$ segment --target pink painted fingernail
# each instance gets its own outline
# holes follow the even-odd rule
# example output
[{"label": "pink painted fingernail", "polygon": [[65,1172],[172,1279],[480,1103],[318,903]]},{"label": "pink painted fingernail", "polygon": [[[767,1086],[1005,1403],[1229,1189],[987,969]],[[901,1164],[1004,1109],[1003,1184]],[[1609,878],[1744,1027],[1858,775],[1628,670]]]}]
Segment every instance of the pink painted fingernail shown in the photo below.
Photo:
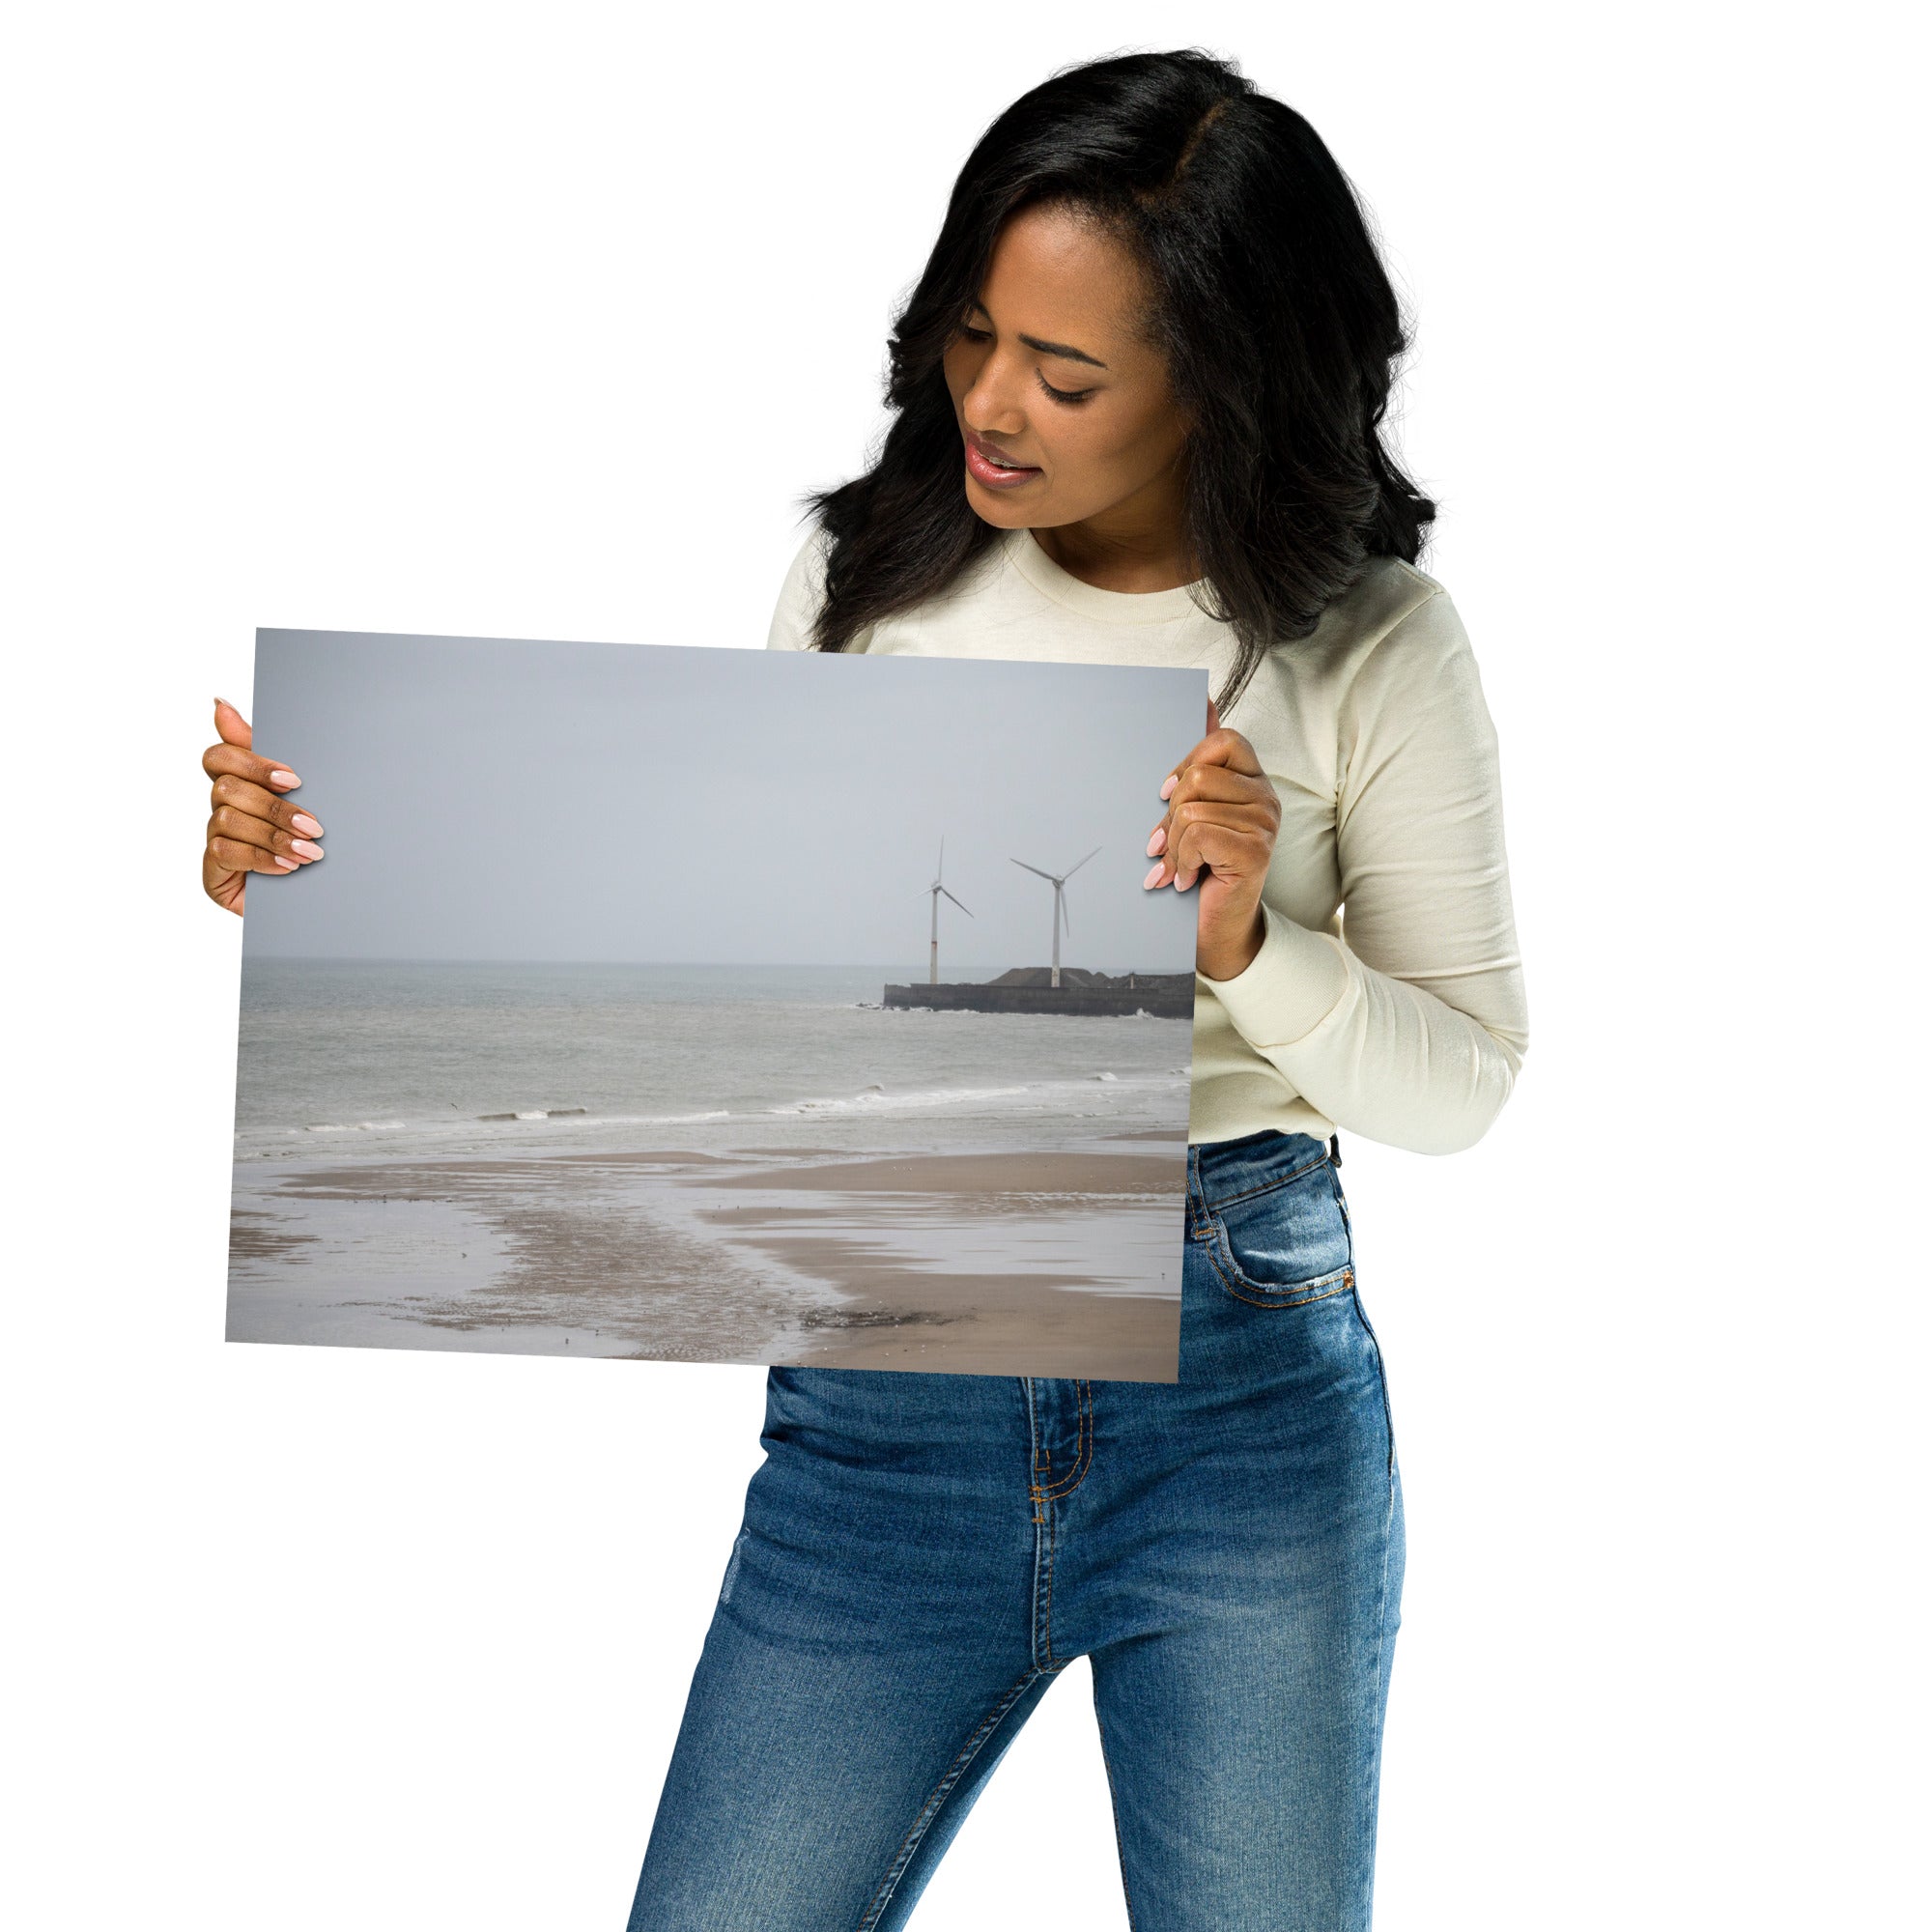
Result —
[{"label": "pink painted fingernail", "polygon": [[272,855],[277,866],[285,869],[294,869],[298,867],[300,862],[283,855]]},{"label": "pink painted fingernail", "polygon": [[1166,843],[1166,830],[1164,826],[1155,828],[1146,849],[1149,856],[1156,855],[1162,851]]},{"label": "pink painted fingernail", "polygon": [[1144,890],[1153,887],[1160,879],[1165,869],[1164,863],[1155,865],[1143,881]]},{"label": "pink painted fingernail", "polygon": [[1162,785],[1159,796],[1164,800],[1169,799],[1178,785],[1179,780],[1179,774],[1169,776]]},{"label": "pink painted fingernail", "polygon": [[292,850],[301,859],[310,861],[321,860],[324,856],[323,847],[309,840],[299,838],[293,841]]},{"label": "pink painted fingernail", "polygon": [[291,772],[281,769],[274,769],[269,775],[268,781],[272,784],[290,787],[298,785],[300,781],[297,776]]},{"label": "pink painted fingernail", "polygon": [[318,838],[323,835],[324,827],[310,815],[304,812],[297,812],[291,819],[292,829],[298,833],[309,837]]}]

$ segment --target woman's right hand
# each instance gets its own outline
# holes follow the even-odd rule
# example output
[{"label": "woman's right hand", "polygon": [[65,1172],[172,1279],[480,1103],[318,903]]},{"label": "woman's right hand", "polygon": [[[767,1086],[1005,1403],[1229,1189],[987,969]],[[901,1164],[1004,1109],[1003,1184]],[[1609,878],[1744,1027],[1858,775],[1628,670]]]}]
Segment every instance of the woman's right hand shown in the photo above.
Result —
[{"label": "woman's right hand", "polygon": [[218,905],[242,915],[248,872],[285,873],[323,858],[321,823],[282,795],[299,785],[299,779],[280,764],[253,753],[251,726],[233,705],[216,698],[214,720],[219,741],[205,752],[201,765],[213,781],[203,867],[203,889]]}]

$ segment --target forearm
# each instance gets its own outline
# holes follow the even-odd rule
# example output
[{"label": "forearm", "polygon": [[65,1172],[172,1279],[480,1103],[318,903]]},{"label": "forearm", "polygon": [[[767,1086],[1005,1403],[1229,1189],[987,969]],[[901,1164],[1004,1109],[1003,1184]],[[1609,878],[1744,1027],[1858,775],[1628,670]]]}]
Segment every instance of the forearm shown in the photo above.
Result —
[{"label": "forearm", "polygon": [[1333,934],[1313,930],[1264,907],[1267,937],[1248,968],[1228,980],[1204,980],[1243,1038],[1326,1118],[1368,1138],[1419,1152],[1452,1153],[1476,1144],[1509,1096],[1528,1043],[1520,972],[1512,955],[1463,978],[1458,993],[1478,1009],[1464,1010],[1427,989],[1369,966]]}]

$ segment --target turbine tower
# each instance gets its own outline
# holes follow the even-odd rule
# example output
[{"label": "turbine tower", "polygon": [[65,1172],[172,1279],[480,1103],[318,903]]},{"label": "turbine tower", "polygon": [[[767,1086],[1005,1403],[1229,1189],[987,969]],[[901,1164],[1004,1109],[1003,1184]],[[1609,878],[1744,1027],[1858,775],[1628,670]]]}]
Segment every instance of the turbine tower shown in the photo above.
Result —
[{"label": "turbine tower", "polygon": [[1064,890],[1065,881],[1102,848],[1094,848],[1065,873],[1056,875],[1014,859],[1010,862],[1050,882],[1054,888],[1054,908],[1050,985],[1056,989],[1061,985],[1060,942],[1063,925],[1070,932],[1070,924],[1065,912]]},{"label": "turbine tower", "polygon": [[930,887],[923,890],[931,895],[931,926],[929,959],[929,983],[938,985],[938,903],[942,895],[973,918],[969,909],[948,889],[943,886],[944,837],[941,838],[938,871]]}]

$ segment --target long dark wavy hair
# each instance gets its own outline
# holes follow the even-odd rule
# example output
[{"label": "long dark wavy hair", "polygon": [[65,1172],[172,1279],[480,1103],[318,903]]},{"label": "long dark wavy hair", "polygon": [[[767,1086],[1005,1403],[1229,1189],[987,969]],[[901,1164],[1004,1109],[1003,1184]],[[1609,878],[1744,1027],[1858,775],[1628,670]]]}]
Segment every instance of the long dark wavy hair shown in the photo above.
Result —
[{"label": "long dark wavy hair", "polygon": [[1105,224],[1142,265],[1152,298],[1141,327],[1165,357],[1175,397],[1191,423],[1185,461],[1185,531],[1203,571],[1206,612],[1234,628],[1236,663],[1219,700],[1225,710],[1271,648],[1304,637],[1375,554],[1416,560],[1435,510],[1384,447],[1382,424],[1397,363],[1408,346],[1399,303],[1353,189],[1310,124],[1216,56],[1188,49],[1112,56],[1060,71],[1017,99],[986,130],[964,164],[925,268],[893,325],[885,400],[893,413],[875,464],[861,476],[803,498],[831,538],[814,648],[842,651],[865,627],[939,592],[1004,532],[978,517],[963,491],[961,440],[941,359],[980,289],[1002,223],[1031,204],[1068,206]]}]

